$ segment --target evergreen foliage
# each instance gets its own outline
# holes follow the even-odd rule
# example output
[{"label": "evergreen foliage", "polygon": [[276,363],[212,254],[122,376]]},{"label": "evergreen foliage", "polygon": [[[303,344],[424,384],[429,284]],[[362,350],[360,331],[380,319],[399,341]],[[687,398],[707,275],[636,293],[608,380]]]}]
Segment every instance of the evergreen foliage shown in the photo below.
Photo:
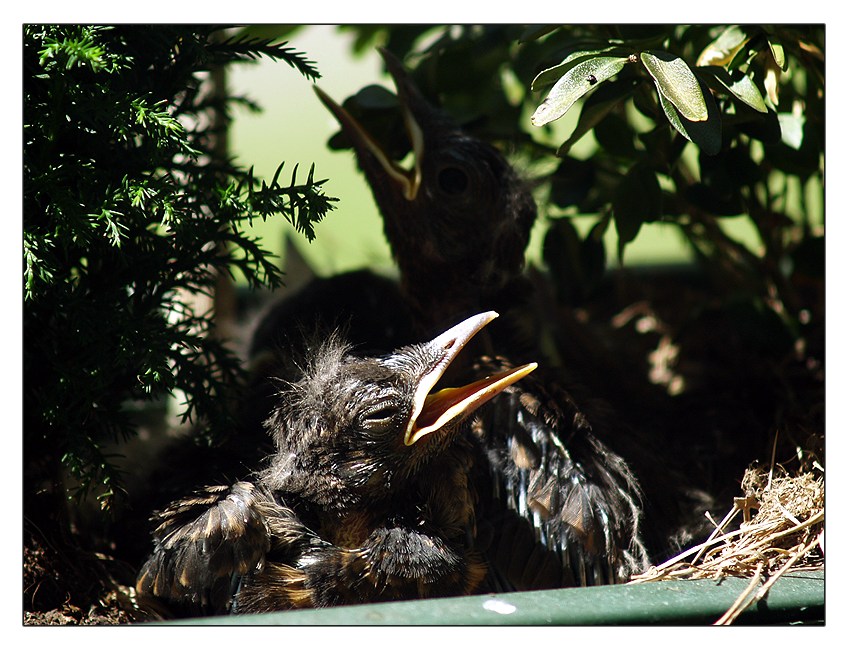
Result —
[{"label": "evergreen foliage", "polygon": [[179,392],[185,396],[183,417],[203,423],[210,440],[227,432],[243,372],[235,355],[211,333],[212,313],[196,313],[190,295],[211,295],[218,276],[238,269],[252,287],[277,285],[282,277],[266,249],[244,229],[252,220],[281,215],[308,238],[314,238],[313,225],[331,210],[336,199],[326,196],[312,169],[299,181],[297,164],[285,184],[282,164],[270,184],[216,153],[216,139],[226,126],[221,117],[236,98],[209,91],[210,74],[224,65],[266,57],[284,61],[311,81],[320,76],[312,61],[285,44],[257,38],[228,38],[224,28],[185,26],[29,26],[24,27],[24,408],[25,480],[28,493],[70,471],[79,496],[90,492],[109,510],[121,491],[121,478],[103,446],[135,434],[131,404]]}]

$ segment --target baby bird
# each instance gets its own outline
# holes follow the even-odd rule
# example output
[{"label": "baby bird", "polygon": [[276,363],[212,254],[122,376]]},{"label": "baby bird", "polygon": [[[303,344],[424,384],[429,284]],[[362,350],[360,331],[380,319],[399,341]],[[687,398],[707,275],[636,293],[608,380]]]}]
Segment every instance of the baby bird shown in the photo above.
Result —
[{"label": "baby bird", "polygon": [[[487,453],[488,473],[492,478],[492,506],[486,521],[500,550],[493,550],[493,566],[500,574],[499,589],[527,589],[622,582],[647,567],[648,553],[643,534],[644,494],[630,464],[634,461],[651,470],[639,479],[650,480],[655,467],[626,421],[585,389],[586,384],[553,359],[548,361],[539,340],[544,328],[535,312],[534,287],[521,271],[537,207],[529,190],[503,155],[491,145],[473,137],[425,99],[399,61],[388,51],[380,50],[394,83],[413,154],[412,166],[403,169],[348,110],[317,88],[319,98],[336,118],[350,142],[380,210],[387,238],[399,268],[401,290],[419,331],[425,332],[456,316],[493,308],[503,317],[468,349],[465,361],[454,368],[468,378],[535,358],[541,367],[527,382],[504,391],[488,407],[474,433]],[[556,566],[550,561],[551,553],[560,559]]]},{"label": "baby bird", "polygon": [[461,387],[438,386],[447,369],[473,337],[498,315],[493,311],[468,318],[428,342],[404,347],[381,357],[356,357],[338,337],[330,337],[310,351],[300,379],[282,384],[276,406],[266,424],[277,450],[252,481],[206,488],[155,515],[154,550],[140,572],[136,589],[196,613],[253,612],[474,593],[485,583],[487,564],[475,545],[477,493],[471,468],[480,466],[482,451],[468,432],[471,413],[535,369],[535,363],[500,370]]}]

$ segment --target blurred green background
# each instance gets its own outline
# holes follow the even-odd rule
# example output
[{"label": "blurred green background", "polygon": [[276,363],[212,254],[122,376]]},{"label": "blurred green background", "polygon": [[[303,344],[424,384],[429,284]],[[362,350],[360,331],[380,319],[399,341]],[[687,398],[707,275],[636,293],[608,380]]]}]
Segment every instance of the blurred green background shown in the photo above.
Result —
[{"label": "blurred green background", "polygon": [[[289,237],[316,273],[327,275],[365,266],[386,270],[392,266],[389,248],[384,239],[378,214],[367,185],[357,171],[353,152],[332,152],[326,145],[329,138],[338,128],[337,123],[318,100],[310,82],[284,63],[263,59],[257,63],[231,67],[228,72],[228,85],[232,93],[246,96],[260,105],[262,113],[254,113],[242,108],[235,109],[230,130],[230,151],[240,166],[253,166],[257,176],[270,179],[282,160],[286,163],[281,178],[288,178],[295,164],[299,164],[298,177],[305,178],[311,163],[315,163],[316,179],[328,179],[324,192],[340,199],[335,210],[321,223],[316,226],[316,239],[310,243],[281,218],[254,225],[255,232],[263,237],[266,247],[282,258],[285,248],[285,238]],[[315,62],[322,75],[321,88],[340,101],[367,84],[377,82],[388,83],[382,73],[380,58],[376,51],[355,59],[350,50],[353,35],[336,32],[336,26],[308,26],[285,38],[293,46]]]},{"label": "blurred green background", "polygon": [[[364,267],[390,273],[393,265],[377,211],[365,180],[357,170],[353,152],[334,152],[327,148],[327,141],[338,129],[337,123],[320,103],[308,81],[284,63],[265,59],[255,64],[230,67],[228,82],[231,92],[249,97],[261,106],[262,113],[254,113],[242,108],[235,109],[230,132],[230,150],[241,166],[254,166],[256,175],[270,179],[281,161],[287,162],[281,178],[287,178],[296,163],[300,165],[298,178],[305,178],[310,164],[315,162],[316,179],[327,178],[326,194],[340,198],[336,208],[316,229],[316,240],[310,244],[282,219],[254,225],[255,233],[262,236],[265,246],[281,257],[281,267],[285,271],[285,238],[289,237],[310,266],[318,275],[328,275]],[[382,60],[374,49],[358,56],[352,53],[353,34],[339,30],[336,25],[308,25],[283,38],[315,62],[322,76],[318,85],[340,103],[366,85],[380,84],[394,91],[390,77],[382,71]],[[688,262],[692,255],[674,225],[656,223],[644,225],[639,237],[626,248],[624,259],[625,265],[633,265]],[[544,221],[540,218],[529,248],[528,260],[539,263]],[[749,239],[747,218],[723,219],[723,226],[744,240]],[[557,122],[556,127],[566,138],[573,128],[578,115],[576,111]],[[571,153],[577,157],[589,155],[595,146],[590,133]],[[611,227],[607,233],[607,250],[610,264],[616,264],[616,231]],[[577,229],[584,235],[595,222],[595,215],[575,218]]]}]

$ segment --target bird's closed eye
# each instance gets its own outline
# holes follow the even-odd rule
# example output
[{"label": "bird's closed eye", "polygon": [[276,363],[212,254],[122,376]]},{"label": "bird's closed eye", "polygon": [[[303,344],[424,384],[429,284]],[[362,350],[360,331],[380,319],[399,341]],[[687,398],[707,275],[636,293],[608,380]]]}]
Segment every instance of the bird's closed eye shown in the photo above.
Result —
[{"label": "bird's closed eye", "polygon": [[379,432],[389,429],[395,421],[399,413],[398,408],[390,404],[384,404],[373,409],[366,411],[362,416],[363,425],[370,430]]}]

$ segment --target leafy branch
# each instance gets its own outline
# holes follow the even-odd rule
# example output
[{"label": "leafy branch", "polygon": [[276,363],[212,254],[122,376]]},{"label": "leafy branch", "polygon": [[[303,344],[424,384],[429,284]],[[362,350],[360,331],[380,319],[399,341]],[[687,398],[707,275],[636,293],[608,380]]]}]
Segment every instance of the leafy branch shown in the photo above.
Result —
[{"label": "leafy branch", "polygon": [[196,313],[188,301],[191,295],[213,295],[219,274],[239,270],[251,286],[276,287],[282,277],[269,252],[241,226],[254,220],[283,217],[310,240],[315,236],[314,227],[334,206],[311,167],[306,179],[298,179],[296,164],[288,185],[279,181],[282,163],[270,184],[220,158],[207,126],[234,98],[203,92],[203,70],[264,57],[284,61],[309,79],[319,78],[314,64],[291,47],[263,39],[221,37],[222,28],[181,26],[129,26],[111,27],[27,25],[24,31],[24,236],[23,240],[25,457],[25,479],[30,497],[46,481],[60,499],[63,481],[51,468],[60,467],[73,479],[77,496],[97,495],[104,509],[111,510],[122,493],[122,476],[106,447],[137,432],[133,404],[177,393],[185,396],[182,417],[202,424],[202,434],[213,440],[230,433],[234,400],[239,396],[245,373],[231,349],[211,335],[212,313]]},{"label": "leafy branch", "polygon": [[312,81],[317,81],[321,76],[314,61],[310,60],[305,54],[288,45],[288,41],[274,43],[275,39],[265,39],[244,35],[228,38],[219,43],[215,43],[210,46],[210,52],[218,56],[224,55],[228,61],[243,60],[255,60],[264,56],[276,61],[280,60],[286,63],[301,74]]}]

